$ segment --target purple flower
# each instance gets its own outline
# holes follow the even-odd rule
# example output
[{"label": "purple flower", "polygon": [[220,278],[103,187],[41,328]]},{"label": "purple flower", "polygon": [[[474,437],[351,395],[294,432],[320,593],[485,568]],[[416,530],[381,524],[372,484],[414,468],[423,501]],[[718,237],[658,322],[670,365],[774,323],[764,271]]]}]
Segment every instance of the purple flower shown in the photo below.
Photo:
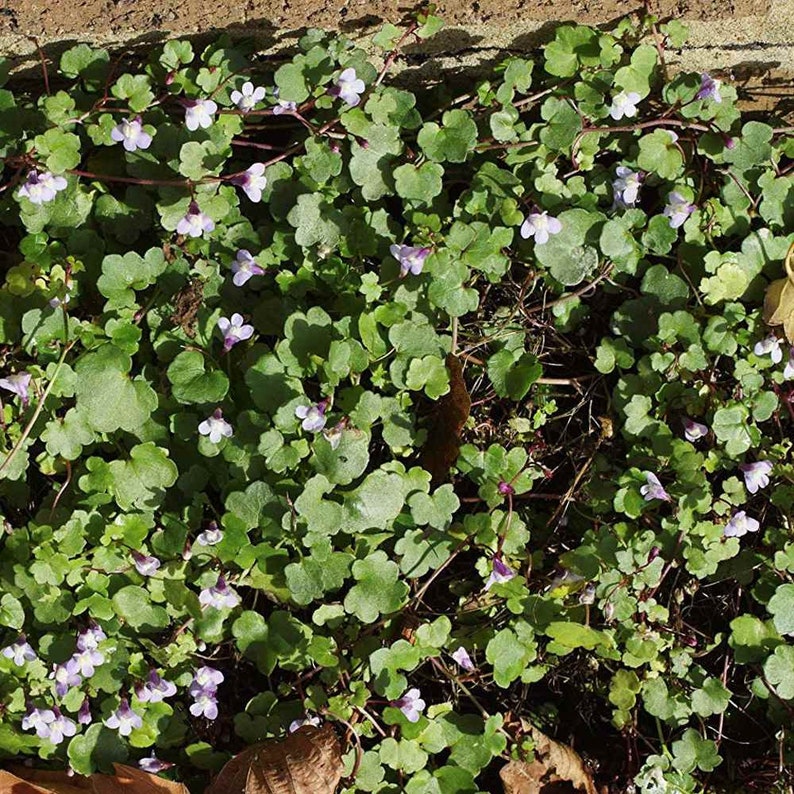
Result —
[{"label": "purple flower", "polygon": [[107,639],[107,636],[99,625],[92,621],[89,627],[79,632],[76,643],[78,650],[83,651],[96,649],[101,642]]},{"label": "purple flower", "polygon": [[50,733],[50,725],[56,718],[54,711],[49,709],[41,709],[30,706],[22,720],[21,726],[23,730],[29,730],[33,729],[40,738],[48,738]]},{"label": "purple flower", "polygon": [[228,352],[235,345],[240,342],[248,339],[254,334],[254,329],[252,325],[244,324],[243,316],[238,313],[234,313],[230,319],[225,317],[220,317],[217,323],[218,327],[223,334],[224,340],[223,351]]},{"label": "purple flower", "polygon": [[761,526],[758,521],[746,515],[745,511],[738,511],[733,515],[724,528],[724,537],[739,537],[743,536],[748,532],[757,532]]},{"label": "purple flower", "polygon": [[426,705],[418,688],[411,688],[398,700],[392,701],[391,705],[400,709],[409,722],[416,723],[420,718],[421,713],[424,709]]},{"label": "purple flower", "polygon": [[791,347],[790,349],[788,361],[784,369],[783,374],[784,379],[789,380],[794,378],[794,347]]},{"label": "purple flower", "polygon": [[53,709],[54,720],[49,725],[49,740],[52,744],[57,745],[61,743],[65,737],[75,736],[77,728],[75,722],[69,718],[64,716],[56,706]]},{"label": "purple flower", "polygon": [[33,170],[28,173],[25,183],[19,188],[19,196],[25,197],[33,204],[39,205],[50,201],[55,198],[57,193],[63,190],[67,187],[67,182],[65,178],[61,176],[55,176],[50,172],[38,172]]},{"label": "purple flower", "polygon": [[201,590],[199,597],[199,602],[202,608],[213,607],[217,609],[229,608],[230,609],[234,608],[240,603],[240,599],[236,592],[226,584],[225,578],[220,574],[215,585]]},{"label": "purple flower", "polygon": [[5,378],[0,378],[0,387],[15,394],[21,398],[23,407],[27,406],[29,402],[29,388],[32,377],[30,373],[25,372],[21,372],[10,375]]},{"label": "purple flower", "polygon": [[200,423],[198,427],[199,433],[203,435],[208,436],[210,441],[215,444],[219,443],[223,437],[227,438],[232,436],[233,432],[232,426],[223,418],[221,409],[216,409],[212,415]]},{"label": "purple flower", "polygon": [[640,492],[646,501],[657,499],[665,501],[670,501],[670,497],[660,482],[657,476],[650,471],[643,472],[647,483],[640,488]]},{"label": "purple flower", "polygon": [[87,649],[78,652],[73,655],[67,663],[69,670],[79,672],[84,678],[89,678],[94,675],[95,667],[105,663],[105,658],[102,652],[96,649]]},{"label": "purple flower", "polygon": [[710,99],[717,103],[722,103],[722,98],[720,92],[721,81],[713,78],[706,73],[701,73],[701,86],[696,96],[697,99],[702,100]]},{"label": "purple flower", "polygon": [[185,109],[185,122],[188,130],[195,131],[200,127],[205,129],[211,126],[213,122],[213,115],[217,110],[217,105],[214,101],[207,99],[202,99],[198,100],[186,100],[183,102]]},{"label": "purple flower", "polygon": [[176,229],[177,233],[195,238],[200,237],[205,232],[210,232],[214,230],[215,225],[211,218],[201,211],[197,203],[192,201],[185,216],[179,220]]},{"label": "purple flower", "polygon": [[143,723],[141,716],[130,707],[127,698],[121,698],[119,708],[104,721],[104,725],[109,728],[118,730],[120,736],[129,736],[134,729],[138,729],[142,727]]},{"label": "purple flower", "polygon": [[137,571],[142,575],[148,577],[154,575],[161,565],[160,560],[153,556],[142,554],[132,549],[133,562]]},{"label": "purple flower", "polygon": [[668,196],[667,200],[668,202],[662,213],[669,218],[669,224],[671,228],[676,229],[683,225],[684,223],[696,208],[696,205],[691,203],[677,191],[672,191]]},{"label": "purple flower", "polygon": [[203,666],[195,671],[193,679],[189,687],[189,693],[194,697],[201,693],[216,693],[218,687],[224,680],[224,676],[221,671],[209,666]]},{"label": "purple flower", "polygon": [[58,697],[64,697],[72,687],[80,686],[83,680],[76,667],[70,659],[67,663],[53,666],[53,670],[50,674],[49,678],[55,680],[55,692]]},{"label": "purple flower", "polygon": [[12,659],[15,665],[21,667],[28,661],[33,661],[38,657],[32,647],[27,641],[23,633],[14,644],[4,647],[0,652],[5,658]]},{"label": "purple flower", "polygon": [[267,179],[264,174],[266,166],[262,163],[254,163],[245,171],[232,177],[229,181],[241,188],[252,202],[257,203],[261,201],[262,193],[267,184]]},{"label": "purple flower", "polygon": [[122,142],[125,150],[132,153],[138,149],[144,150],[148,148],[152,141],[152,136],[143,130],[141,117],[137,116],[136,118],[131,120],[127,119],[122,120],[111,132],[111,138],[117,142]]},{"label": "purple flower", "polygon": [[349,67],[340,74],[335,86],[331,91],[333,95],[338,96],[350,106],[357,106],[360,102],[360,95],[367,89],[362,79],[358,79],[354,68]]},{"label": "purple flower", "polygon": [[520,234],[523,239],[534,238],[535,244],[545,244],[551,235],[557,235],[562,229],[562,225],[558,218],[550,217],[546,211],[539,213],[532,213],[525,219],[520,228]]},{"label": "purple flower", "polygon": [[642,99],[638,93],[621,91],[613,97],[609,115],[615,120],[619,120],[623,118],[633,118],[637,113],[636,105]]},{"label": "purple flower", "polygon": [[327,401],[323,400],[313,405],[307,406],[298,406],[295,410],[296,417],[302,420],[301,427],[308,432],[320,432],[325,426],[327,419],[325,415],[328,405]]},{"label": "purple flower", "polygon": [[708,433],[708,427],[689,418],[684,418],[683,421],[685,438],[689,441],[693,443],[699,439],[705,437]]},{"label": "purple flower", "polygon": [[500,583],[504,583],[515,577],[515,572],[505,564],[500,557],[496,556],[492,559],[492,570],[483,590],[487,591],[495,584]]},{"label": "purple flower", "polygon": [[156,670],[151,669],[146,683],[136,687],[135,694],[139,701],[143,702],[156,703],[161,701],[176,694],[177,688],[173,683],[164,679],[158,674]]},{"label": "purple flower", "polygon": [[201,692],[195,696],[194,702],[189,708],[191,714],[197,717],[202,716],[209,720],[213,720],[217,718],[218,712],[217,700],[213,692]]},{"label": "purple flower", "polygon": [[773,463],[769,461],[757,461],[757,462],[746,464],[740,464],[739,468],[744,475],[745,487],[750,494],[754,494],[769,484],[770,480],[769,475],[773,467]]},{"label": "purple flower", "polygon": [[230,96],[231,100],[243,114],[250,112],[256,105],[264,99],[266,92],[263,87],[254,87],[253,82],[247,81],[242,86],[241,90],[236,90],[232,91]]},{"label": "purple flower", "polygon": [[504,481],[500,481],[497,487],[500,494],[508,496],[511,496],[515,494],[515,490],[513,486],[509,483]]},{"label": "purple flower", "polygon": [[272,111],[273,115],[280,115],[286,113],[294,113],[297,109],[297,105],[295,101],[278,100],[277,105],[274,106]]},{"label": "purple flower", "polygon": [[452,653],[452,657],[458,665],[466,671],[471,672],[475,670],[475,666],[469,654],[463,646],[459,646],[457,650]]},{"label": "purple flower", "polygon": [[241,249],[237,252],[235,260],[232,263],[231,268],[234,275],[232,281],[235,286],[241,287],[249,281],[254,275],[263,275],[266,271],[254,261],[253,257],[248,250]]},{"label": "purple flower", "polygon": [[415,275],[419,275],[422,271],[424,266],[425,260],[432,250],[428,247],[419,247],[394,244],[390,246],[390,254],[400,263],[400,276],[405,277],[409,272]]},{"label": "purple flower", "polygon": [[[769,335],[762,340],[756,343],[753,350],[756,356],[761,356],[769,354],[773,363],[778,364],[782,360],[783,354],[781,348],[781,340],[773,335]],[[2,384],[1,380],[0,385]]]},{"label": "purple flower", "polygon": [[157,774],[171,768],[175,765],[169,762],[163,761],[159,759],[153,754],[148,757],[140,759],[138,763],[139,768],[151,774]]},{"label": "purple flower", "polygon": [[292,733],[306,725],[310,725],[315,727],[319,727],[321,723],[320,717],[312,716],[307,715],[307,716],[292,721],[288,727],[288,733]]},{"label": "purple flower", "polygon": [[82,725],[87,725],[92,723],[92,718],[89,698],[86,696],[83,701],[78,712],[77,722]]},{"label": "purple flower", "polygon": [[616,205],[623,207],[633,207],[638,199],[638,195],[642,182],[643,176],[640,172],[635,172],[625,166],[618,166],[616,170],[616,179],[612,182],[614,198]]},{"label": "purple flower", "polygon": [[224,533],[223,532],[215,521],[211,521],[208,528],[199,534],[196,539],[196,544],[203,546],[213,546],[219,543],[223,540]]}]

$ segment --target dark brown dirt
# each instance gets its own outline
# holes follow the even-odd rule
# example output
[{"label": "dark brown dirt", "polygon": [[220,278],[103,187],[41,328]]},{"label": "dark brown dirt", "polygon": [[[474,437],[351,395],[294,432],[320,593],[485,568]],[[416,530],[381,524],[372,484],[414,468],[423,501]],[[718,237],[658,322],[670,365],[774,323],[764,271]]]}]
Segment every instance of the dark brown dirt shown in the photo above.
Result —
[{"label": "dark brown dirt", "polygon": [[[296,29],[308,26],[347,29],[354,33],[384,21],[398,22],[415,3],[404,0],[335,0],[328,2],[313,0],[161,0],[0,0],[0,34],[19,34],[41,37],[46,40],[74,35],[84,38],[165,32],[205,32],[231,26],[247,26],[253,30]],[[505,24],[572,19],[586,23],[606,22],[644,8],[642,0],[568,0],[564,2],[544,0],[528,3],[523,0],[474,0],[474,2],[438,2],[438,12],[450,25]],[[663,17],[704,20],[765,14],[772,0],[651,0],[652,10]]]}]

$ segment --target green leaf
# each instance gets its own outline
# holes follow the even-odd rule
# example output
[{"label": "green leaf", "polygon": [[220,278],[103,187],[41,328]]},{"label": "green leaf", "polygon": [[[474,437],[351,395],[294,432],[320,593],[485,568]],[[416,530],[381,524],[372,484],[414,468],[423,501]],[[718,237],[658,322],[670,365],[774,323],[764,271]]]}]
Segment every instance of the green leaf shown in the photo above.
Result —
[{"label": "green leaf", "polygon": [[150,88],[150,80],[148,76],[141,74],[134,75],[127,73],[121,76],[111,88],[111,93],[116,97],[123,100],[127,100],[130,110],[138,113],[144,111],[154,100],[154,95]]},{"label": "green leaf", "polygon": [[345,610],[366,624],[375,622],[380,615],[395,612],[402,606],[408,593],[408,585],[399,579],[399,567],[382,551],[376,551],[364,559],[353,562],[352,571],[356,583],[348,593],[344,601]]},{"label": "green leaf", "polygon": [[605,219],[600,213],[579,209],[571,209],[557,215],[562,225],[561,232],[550,237],[545,244],[535,245],[534,250],[537,260],[546,267],[551,275],[565,286],[575,286],[597,269],[599,261],[598,251],[595,246],[598,239],[596,232],[600,223]]},{"label": "green leaf", "polygon": [[119,618],[137,631],[149,633],[164,629],[169,623],[169,617],[165,609],[152,603],[150,594],[143,588],[134,585],[130,585],[117,590],[112,599],[113,606]]},{"label": "green leaf", "polygon": [[128,750],[127,743],[117,732],[110,729],[101,724],[96,724],[89,726],[85,733],[76,736],[68,743],[68,755],[71,766],[77,774],[88,776],[95,772],[113,773],[113,762],[124,763],[128,757]]},{"label": "green leaf", "polygon": [[34,144],[38,157],[43,159],[46,169],[55,174],[61,174],[68,170],[76,168],[80,162],[80,138],[76,135],[56,128],[48,130],[43,134],[35,137]]},{"label": "green leaf", "polygon": [[168,367],[167,376],[172,385],[172,394],[177,401],[183,404],[216,404],[221,402],[228,392],[229,386],[229,381],[227,377],[222,371],[207,367],[208,361],[201,352],[191,350],[180,353]]},{"label": "green leaf", "polygon": [[434,122],[425,123],[419,133],[417,141],[426,156],[434,162],[464,162],[473,151],[477,140],[477,127],[467,111],[457,109],[447,111],[443,114],[441,127]]},{"label": "green leaf", "polygon": [[82,453],[83,447],[93,443],[95,437],[86,418],[81,411],[75,408],[70,408],[63,418],[54,418],[48,422],[41,436],[46,445],[47,453],[55,457],[61,457],[70,461],[76,460]]},{"label": "green leaf", "polygon": [[401,165],[394,170],[393,175],[397,194],[402,198],[422,203],[428,203],[442,191],[442,177],[444,173],[443,167],[436,163],[426,162],[418,167],[408,164]]},{"label": "green leaf", "polygon": [[774,688],[778,696],[785,700],[794,700],[794,647],[787,645],[779,645],[775,650],[773,654],[766,659],[763,666],[764,674],[769,682]]},{"label": "green leaf", "polygon": [[20,601],[9,593],[5,593],[0,600],[0,625],[8,627],[17,630],[22,629],[25,619],[25,615],[23,607]]},{"label": "green leaf", "polygon": [[120,507],[125,511],[133,507],[140,509],[154,508],[159,506],[163,499],[165,490],[176,482],[178,471],[176,465],[169,459],[167,450],[157,446],[152,441],[133,447],[128,460],[113,460],[109,465],[109,472],[112,479],[111,489]]},{"label": "green leaf", "polygon": [[772,614],[775,627],[780,634],[794,634],[794,584],[782,584],[777,587],[774,594],[767,605],[768,611]]},{"label": "green leaf", "polygon": [[488,375],[498,396],[503,397],[508,397],[516,401],[522,400],[526,395],[533,384],[542,376],[543,368],[535,356],[519,349],[515,350],[508,350],[504,349],[489,357],[487,367]]},{"label": "green leaf", "polygon": [[748,430],[749,418],[749,410],[745,405],[735,404],[731,406],[719,408],[714,414],[712,428],[718,440],[725,445],[726,453],[732,457],[736,457],[747,451],[753,443],[753,438]]},{"label": "green leaf", "polygon": [[537,646],[530,630],[523,630],[520,635],[509,628],[505,628],[498,632],[488,643],[486,650],[486,659],[494,667],[494,681],[500,688],[507,688],[514,681],[520,677],[530,662],[534,661],[537,655]]},{"label": "green leaf", "polygon": [[696,767],[706,772],[712,771],[720,763],[722,759],[717,752],[716,745],[712,740],[702,739],[698,732],[690,728],[685,731],[681,739],[674,742],[672,746],[673,758],[672,762],[674,767],[682,772],[692,772]]},{"label": "green leaf", "polygon": [[680,177],[683,172],[684,160],[679,146],[665,130],[655,130],[651,133],[644,135],[639,139],[639,152],[637,160],[638,167],[645,172],[657,174],[660,178],[670,181],[674,181]]},{"label": "green leaf", "polygon": [[110,58],[108,52],[103,49],[92,48],[86,44],[79,44],[63,52],[61,56],[59,67],[61,72],[66,78],[73,79],[80,77],[89,84],[98,86],[105,79]]},{"label": "green leaf", "polygon": [[136,252],[130,251],[123,255],[113,254],[106,256],[102,261],[102,273],[97,282],[97,287],[102,295],[108,298],[113,308],[117,308],[135,305],[135,291],[143,290],[155,283],[160,275],[166,271],[168,265],[161,248],[151,248],[142,256]]},{"label": "green leaf", "polygon": [[727,708],[731,697],[731,692],[723,685],[719,679],[708,677],[699,688],[692,693],[692,707],[695,712],[702,717],[706,717],[724,712]]},{"label": "green leaf", "polygon": [[430,355],[411,360],[406,377],[406,384],[409,389],[416,391],[423,389],[429,398],[434,400],[449,392],[449,375],[444,360],[439,357]]}]

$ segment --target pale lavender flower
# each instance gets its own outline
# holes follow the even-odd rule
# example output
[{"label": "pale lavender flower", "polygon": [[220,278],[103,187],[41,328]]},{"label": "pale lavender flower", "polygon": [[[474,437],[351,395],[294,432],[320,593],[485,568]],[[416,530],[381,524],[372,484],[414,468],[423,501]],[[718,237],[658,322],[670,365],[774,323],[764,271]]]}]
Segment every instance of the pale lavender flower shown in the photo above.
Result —
[{"label": "pale lavender flower", "polygon": [[636,104],[642,99],[638,93],[621,91],[613,97],[609,115],[615,120],[619,120],[625,117],[632,118],[636,116],[637,112]]},{"label": "pale lavender flower", "polygon": [[307,406],[304,405],[296,407],[295,412],[296,417],[302,420],[301,427],[308,432],[320,432],[325,426],[327,419],[325,415],[328,405],[327,399],[313,405]]},{"label": "pale lavender flower", "polygon": [[708,433],[708,428],[705,424],[699,423],[689,418],[684,418],[683,421],[685,438],[689,441],[693,443],[699,439],[705,437]]},{"label": "pale lavender flower", "polygon": [[335,86],[331,91],[332,94],[339,97],[343,100],[350,106],[357,106],[360,102],[360,95],[367,89],[362,79],[358,79],[354,68],[349,67],[340,74]]},{"label": "pale lavender flower", "polygon": [[20,397],[24,408],[29,404],[29,388],[32,377],[30,373],[25,372],[21,372],[10,375],[5,378],[0,378],[0,387]]},{"label": "pale lavender flower", "polygon": [[218,687],[224,680],[224,676],[221,671],[209,666],[202,666],[195,671],[193,679],[189,687],[189,693],[194,697],[201,693],[215,693]]},{"label": "pale lavender flower", "polygon": [[136,687],[135,694],[139,701],[143,702],[156,703],[161,701],[176,694],[177,690],[176,685],[169,681],[164,679],[155,670],[151,668],[147,682]]},{"label": "pale lavender flower", "polygon": [[28,643],[24,634],[22,634],[15,643],[5,647],[0,652],[5,658],[12,659],[14,664],[21,667],[27,662],[36,660],[37,656],[32,646]]},{"label": "pale lavender flower", "polygon": [[237,251],[236,257],[231,266],[233,277],[233,284],[238,287],[242,287],[251,278],[256,275],[263,275],[266,271],[254,261],[253,257],[247,249],[241,249]]},{"label": "pale lavender flower", "polygon": [[794,378],[794,347],[790,347],[789,358],[783,372],[784,379],[789,380]]},{"label": "pale lavender flower", "polygon": [[80,631],[76,642],[78,650],[83,651],[96,649],[101,642],[107,639],[107,636],[99,625],[92,621],[88,628]]},{"label": "pale lavender flower", "polygon": [[177,233],[195,238],[202,236],[204,232],[210,232],[214,230],[215,224],[211,218],[201,211],[197,203],[192,201],[185,216],[179,220],[176,229]]},{"label": "pale lavender flower", "polygon": [[695,204],[691,203],[677,191],[672,191],[667,198],[668,202],[663,211],[664,215],[669,218],[669,226],[674,229],[681,227],[696,208]]},{"label": "pale lavender flower", "polygon": [[426,705],[425,701],[421,698],[421,694],[419,688],[411,688],[402,697],[397,700],[391,702],[391,705],[400,709],[409,722],[416,723],[420,718],[421,713],[424,709]]},{"label": "pale lavender flower", "polygon": [[160,760],[153,754],[148,757],[140,759],[138,763],[139,768],[151,774],[156,774],[174,767],[173,763]]},{"label": "pale lavender flower", "polygon": [[515,572],[504,563],[499,556],[492,558],[492,567],[490,575],[484,587],[484,591],[488,591],[494,584],[504,583],[515,577]]},{"label": "pale lavender flower", "polygon": [[229,608],[230,609],[234,608],[240,603],[240,599],[237,593],[227,585],[224,577],[220,574],[215,585],[201,590],[199,597],[199,602],[202,608],[213,607],[217,609]]},{"label": "pale lavender flower", "polygon": [[523,239],[534,238],[535,244],[545,244],[549,239],[550,235],[555,235],[561,232],[562,228],[562,224],[557,218],[549,216],[547,211],[540,213],[532,213],[525,219],[520,228],[520,234]]},{"label": "pale lavender flower", "polygon": [[55,198],[58,192],[67,188],[67,182],[65,178],[61,176],[56,176],[49,172],[38,172],[33,170],[28,173],[25,183],[19,188],[19,195],[25,197],[32,203],[38,205],[49,202]]},{"label": "pale lavender flower", "polygon": [[83,680],[76,667],[70,660],[68,662],[60,665],[54,665],[49,677],[55,681],[55,692],[58,697],[64,697],[72,687],[80,686]]},{"label": "pale lavender flower", "polygon": [[105,662],[105,658],[103,653],[96,649],[87,649],[78,652],[73,655],[67,663],[70,671],[76,671],[85,678],[89,678],[94,675],[95,668]]},{"label": "pale lavender flower", "polygon": [[733,515],[724,528],[724,537],[739,537],[743,536],[748,532],[757,532],[760,527],[759,522],[755,519],[746,515],[745,511],[738,511]]},{"label": "pale lavender flower", "polygon": [[255,203],[261,202],[262,192],[265,188],[267,184],[267,179],[265,175],[265,165],[262,163],[254,163],[245,171],[232,177],[229,181],[242,189],[250,200]]},{"label": "pale lavender flower", "polygon": [[82,725],[87,725],[92,723],[92,718],[89,698],[86,696],[83,701],[78,712],[77,722]]},{"label": "pale lavender flower", "polygon": [[210,692],[201,692],[195,696],[194,702],[189,708],[191,714],[197,717],[202,716],[209,720],[213,720],[217,718],[218,714],[218,709],[217,700],[214,693]]},{"label": "pale lavender flower", "polygon": [[766,487],[770,481],[769,475],[773,467],[773,463],[765,460],[746,464],[740,464],[739,468],[744,475],[745,487],[750,494],[755,494],[761,489]]},{"label": "pale lavender flower", "polygon": [[458,649],[451,654],[453,659],[460,667],[469,672],[475,671],[475,666],[467,650],[461,645]]},{"label": "pale lavender flower", "polygon": [[121,736],[129,736],[134,729],[142,728],[143,723],[142,718],[129,705],[127,698],[122,698],[118,709],[108,718],[104,721],[104,725],[109,728],[117,730]]},{"label": "pale lavender flower", "polygon": [[616,170],[616,179],[612,182],[614,198],[616,205],[623,207],[633,207],[638,199],[639,190],[642,184],[643,174],[639,172],[635,172],[625,166],[618,166]]},{"label": "pale lavender flower", "polygon": [[65,737],[70,737],[76,735],[77,727],[73,720],[63,715],[57,707],[53,707],[54,720],[49,724],[49,735],[47,737],[52,744],[57,745],[61,743]]},{"label": "pale lavender flower", "polygon": [[647,483],[640,488],[640,492],[646,501],[657,499],[665,501],[670,501],[670,497],[655,474],[649,471],[643,472]]},{"label": "pale lavender flower", "polygon": [[223,437],[227,438],[232,436],[233,432],[232,426],[223,418],[221,409],[216,409],[210,417],[200,423],[198,427],[199,433],[203,435],[208,436],[210,441],[215,444],[219,443]]},{"label": "pale lavender flower", "polygon": [[142,554],[134,550],[131,550],[134,566],[141,575],[148,577],[154,575],[161,565],[160,560],[154,556]]},{"label": "pale lavender flower", "polygon": [[22,720],[21,724],[22,730],[34,730],[39,738],[48,738],[50,733],[50,726],[56,718],[54,711],[49,709],[44,709],[34,708],[31,704]]},{"label": "pale lavender flower", "polygon": [[183,102],[185,109],[185,123],[189,131],[195,131],[200,127],[205,129],[211,126],[213,122],[213,115],[217,110],[217,105],[214,101],[207,99],[201,99],[197,100],[186,100]]},{"label": "pale lavender flower", "polygon": [[297,109],[297,105],[295,101],[278,100],[277,103],[272,110],[273,115],[281,115],[285,113],[294,113]]},{"label": "pale lavender flower", "polygon": [[212,521],[207,528],[198,535],[196,539],[196,544],[203,546],[213,546],[221,542],[223,539],[224,534],[222,530],[215,521]]},{"label": "pale lavender flower", "polygon": [[111,132],[111,138],[117,142],[122,142],[125,150],[132,153],[138,149],[144,150],[148,148],[152,141],[152,136],[143,130],[141,116],[131,119],[123,119]]},{"label": "pale lavender flower", "polygon": [[307,716],[292,721],[288,727],[288,733],[290,734],[302,727],[306,725],[310,725],[315,727],[319,727],[321,723],[320,717],[312,716],[307,715]]},{"label": "pale lavender flower", "polygon": [[253,325],[245,324],[242,316],[238,313],[234,313],[230,319],[225,317],[220,317],[217,323],[218,328],[222,332],[224,340],[223,351],[228,352],[235,345],[240,342],[249,339],[254,333]]},{"label": "pale lavender flower", "polygon": [[232,91],[230,96],[231,100],[243,114],[250,112],[256,105],[264,99],[266,92],[263,87],[255,87],[252,82],[248,81],[242,85],[241,90],[236,90]]},{"label": "pale lavender flower", "polygon": [[405,277],[409,272],[414,275],[418,275],[422,272],[426,258],[432,250],[428,247],[419,247],[413,246],[392,244],[390,247],[390,254],[400,263],[400,277]]},{"label": "pale lavender flower", "polygon": [[713,78],[706,73],[701,73],[701,86],[696,96],[697,99],[702,100],[710,99],[717,103],[722,103],[722,98],[720,92],[721,81]]},{"label": "pale lavender flower", "polygon": [[781,347],[781,340],[773,335],[769,335],[755,344],[753,351],[758,357],[769,354],[773,363],[777,364],[781,362],[783,355]]}]

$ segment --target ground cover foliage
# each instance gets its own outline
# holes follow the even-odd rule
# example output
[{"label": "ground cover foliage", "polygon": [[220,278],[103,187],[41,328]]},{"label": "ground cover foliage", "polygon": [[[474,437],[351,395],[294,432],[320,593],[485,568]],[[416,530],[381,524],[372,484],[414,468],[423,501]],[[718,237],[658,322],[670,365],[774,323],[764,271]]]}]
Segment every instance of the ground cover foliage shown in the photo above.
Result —
[{"label": "ground cover foliage", "polygon": [[[371,57],[341,36],[309,30],[292,58],[274,69],[240,44],[168,42],[137,66],[81,44],[65,52],[41,85],[0,89],[3,263],[0,296],[0,590],[0,752],[88,775],[123,761],[202,788],[231,755],[262,739],[281,739],[303,720],[333,724],[346,749],[344,792],[499,792],[498,771],[510,757],[532,757],[531,724],[578,750],[610,792],[784,791],[794,702],[794,550],[789,521],[794,494],[790,449],[794,364],[761,317],[765,287],[784,277],[794,235],[794,141],[784,119],[742,119],[734,87],[705,75],[669,73],[664,55],[684,40],[680,24],[624,22],[611,32],[562,25],[536,60],[509,57],[464,95],[389,74],[402,48],[438,29],[440,20],[423,13],[376,36],[383,57]],[[767,318],[782,325],[789,307],[770,304]]]}]

